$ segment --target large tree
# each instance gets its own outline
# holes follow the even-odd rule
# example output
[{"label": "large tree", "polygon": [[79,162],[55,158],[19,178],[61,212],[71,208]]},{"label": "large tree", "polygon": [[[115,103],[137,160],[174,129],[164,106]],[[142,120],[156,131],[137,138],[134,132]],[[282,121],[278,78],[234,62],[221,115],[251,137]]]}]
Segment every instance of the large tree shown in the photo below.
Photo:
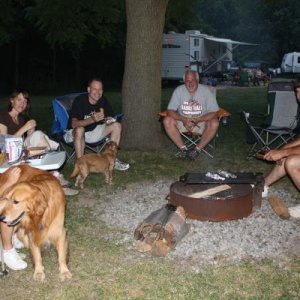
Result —
[{"label": "large tree", "polygon": [[160,125],[157,120],[160,109],[161,97],[161,64],[162,38],[165,18],[165,14],[168,0],[148,0],[144,1],[136,0],[126,0],[127,33],[126,42],[126,53],[122,92],[124,117],[123,122],[123,132],[122,145],[128,148],[157,149],[161,144],[161,134]]}]

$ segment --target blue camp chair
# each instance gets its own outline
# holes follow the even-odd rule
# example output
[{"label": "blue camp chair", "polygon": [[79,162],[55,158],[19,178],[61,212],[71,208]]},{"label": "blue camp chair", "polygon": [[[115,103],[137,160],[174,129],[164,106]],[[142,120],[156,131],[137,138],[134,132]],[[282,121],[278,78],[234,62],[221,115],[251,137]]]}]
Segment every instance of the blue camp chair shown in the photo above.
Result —
[{"label": "blue camp chair", "polygon": [[[63,96],[57,97],[52,100],[52,105],[54,113],[54,121],[52,122],[51,133],[55,140],[56,140],[60,143],[60,147],[67,153],[67,162],[75,157],[75,152],[74,143],[67,143],[63,137],[65,133],[68,128],[69,115],[74,99],[80,95],[87,94],[85,93],[73,93],[69,94]],[[95,153],[99,153],[110,139],[109,135],[96,143],[85,143],[85,150],[91,151]],[[121,117],[118,114],[117,117]],[[67,148],[70,148],[69,152]]]},{"label": "blue camp chair", "polygon": [[257,157],[258,154],[267,152],[271,149],[277,149],[287,143],[294,138],[297,133],[299,117],[299,105],[295,94],[293,82],[274,82],[269,84],[268,91],[268,105],[267,112],[264,123],[260,125],[255,125],[251,119],[252,114],[253,116],[258,115],[243,111],[242,116],[247,125],[248,133],[248,143],[252,144],[248,152],[247,157],[249,159],[253,157]]}]

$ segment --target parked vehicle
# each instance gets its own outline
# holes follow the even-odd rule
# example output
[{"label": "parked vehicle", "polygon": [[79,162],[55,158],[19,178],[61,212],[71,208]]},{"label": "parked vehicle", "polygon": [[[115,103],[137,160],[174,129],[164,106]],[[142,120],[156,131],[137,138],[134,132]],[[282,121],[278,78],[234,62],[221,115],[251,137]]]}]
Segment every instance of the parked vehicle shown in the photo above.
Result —
[{"label": "parked vehicle", "polygon": [[281,69],[282,73],[300,73],[300,52],[293,52],[289,53],[286,53],[283,58],[281,66]]},{"label": "parked vehicle", "polygon": [[181,80],[183,74],[186,69],[190,69],[198,71],[199,73],[207,75],[207,76],[218,73],[225,73],[229,71],[233,62],[232,53],[234,49],[241,45],[256,45],[256,44],[234,41],[230,39],[220,38],[207,35],[195,30],[190,30],[183,33],[179,33],[171,32],[163,35],[162,66],[162,78],[169,80]]}]

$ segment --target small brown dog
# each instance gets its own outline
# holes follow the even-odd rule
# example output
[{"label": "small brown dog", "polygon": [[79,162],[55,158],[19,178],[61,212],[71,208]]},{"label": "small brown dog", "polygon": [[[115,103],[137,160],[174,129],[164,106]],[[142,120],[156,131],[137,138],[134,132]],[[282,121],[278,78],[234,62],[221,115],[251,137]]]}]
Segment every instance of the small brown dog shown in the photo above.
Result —
[{"label": "small brown dog", "polygon": [[94,173],[103,173],[105,176],[106,183],[111,184],[113,177],[113,171],[118,147],[116,143],[112,141],[107,143],[104,151],[99,154],[88,154],[84,155],[78,159],[75,164],[74,169],[70,177],[73,178],[77,175],[76,179],[75,186],[79,186],[83,190],[83,184],[85,180],[89,173],[93,172]]}]

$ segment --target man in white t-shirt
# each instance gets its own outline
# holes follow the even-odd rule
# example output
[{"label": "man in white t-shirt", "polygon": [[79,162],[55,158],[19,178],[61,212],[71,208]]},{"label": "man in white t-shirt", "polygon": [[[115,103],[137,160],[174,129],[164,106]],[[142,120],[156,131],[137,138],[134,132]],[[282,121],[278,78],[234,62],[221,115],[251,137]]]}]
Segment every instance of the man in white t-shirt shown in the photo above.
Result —
[{"label": "man in white t-shirt", "polygon": [[[167,133],[172,140],[180,150],[179,158],[184,158],[195,159],[203,148],[214,138],[219,126],[219,122],[217,112],[219,109],[216,99],[215,94],[210,87],[199,84],[199,74],[195,71],[186,71],[184,75],[184,85],[181,85],[175,89],[167,108],[167,115],[163,121],[164,126]],[[185,145],[179,132],[188,132],[195,132],[202,135],[201,139],[195,148],[188,150]]]}]

